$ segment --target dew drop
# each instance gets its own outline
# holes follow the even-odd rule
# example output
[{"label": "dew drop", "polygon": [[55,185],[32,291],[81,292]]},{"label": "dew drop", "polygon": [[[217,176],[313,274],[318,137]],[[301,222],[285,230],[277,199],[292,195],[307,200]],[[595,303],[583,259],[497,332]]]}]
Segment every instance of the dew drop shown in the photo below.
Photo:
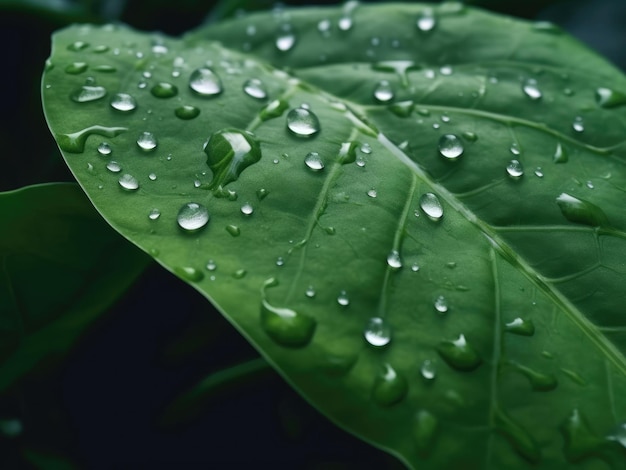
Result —
[{"label": "dew drop", "polygon": [[112,98],[110,102],[110,106],[116,110],[124,113],[133,111],[137,108],[137,104],[135,98],[128,94],[124,93],[116,93]]},{"label": "dew drop", "polygon": [[607,108],[612,108],[624,105],[626,104],[626,94],[607,88],[601,87],[596,89],[595,94],[595,98],[597,103],[600,107]]},{"label": "dew drop", "polygon": [[217,269],[217,265],[215,261],[213,260],[209,260],[206,265],[206,268],[207,270],[212,272],[216,270]]},{"label": "dew drop", "polygon": [[293,135],[300,137],[310,137],[319,132],[320,130],[320,122],[316,115],[310,110],[303,107],[291,109],[287,115],[287,127]]},{"label": "dew drop", "polygon": [[341,306],[346,307],[349,305],[350,301],[348,296],[345,290],[342,290],[338,296],[337,299],[337,303]]},{"label": "dew drop", "polygon": [[436,299],[434,303],[434,307],[437,312],[441,314],[447,313],[449,308],[448,305],[447,300],[444,296],[440,295]]},{"label": "dew drop", "polygon": [[69,64],[65,67],[65,71],[67,74],[76,75],[85,72],[88,68],[88,64],[84,62],[74,62],[70,64]]},{"label": "dew drop", "polygon": [[83,103],[95,101],[100,99],[104,97],[107,93],[106,89],[102,86],[88,85],[84,85],[72,92],[70,96],[71,100],[78,103]]},{"label": "dew drop", "polygon": [[562,193],[555,199],[564,217],[571,222],[583,224],[591,226],[608,226],[608,221],[607,217],[601,208],[590,202],[577,198],[566,193]]},{"label": "dew drop", "polygon": [[193,71],[190,76],[189,87],[198,95],[204,97],[212,97],[220,94],[223,90],[221,80],[210,68],[202,67]]},{"label": "dew drop", "polygon": [[291,32],[283,32],[276,37],[275,44],[277,50],[281,52],[286,52],[292,49],[296,42],[296,36]]},{"label": "dew drop", "polygon": [[71,51],[76,52],[81,51],[89,47],[89,43],[82,41],[76,41],[71,44],[67,46],[67,49]]},{"label": "dew drop", "polygon": [[316,172],[324,169],[324,163],[320,156],[318,152],[311,152],[306,155],[304,161],[305,165],[310,169]]},{"label": "dew drop", "polygon": [[383,318],[377,317],[371,317],[369,320],[364,330],[364,337],[368,344],[375,347],[383,347],[389,344],[391,340],[391,329],[387,322]]},{"label": "dew drop", "polygon": [[558,385],[556,378],[552,375],[543,374],[523,365],[511,362],[514,367],[527,378],[533,390],[538,391],[549,391],[555,389]]},{"label": "dew drop", "polygon": [[187,281],[192,282],[201,282],[204,278],[204,273],[196,268],[188,266],[181,267],[174,267],[174,273],[181,278]]},{"label": "dew drop", "polygon": [[511,144],[510,151],[513,155],[517,155],[516,156],[521,154],[521,152],[519,148],[519,145],[515,142]]},{"label": "dew drop", "polygon": [[578,133],[580,133],[584,132],[584,125],[582,117],[578,116],[574,119],[572,126],[573,130]]},{"label": "dew drop", "polygon": [[426,410],[420,410],[416,415],[413,425],[412,432],[419,455],[426,457],[431,453],[438,429],[438,420],[432,413]]},{"label": "dew drop", "polygon": [[372,188],[365,193],[371,198],[377,198],[377,193],[376,189]]},{"label": "dew drop", "polygon": [[466,140],[470,142],[474,142],[477,141],[478,137],[474,132],[468,131],[466,131],[462,133],[462,135]]},{"label": "dew drop", "polygon": [[109,156],[112,152],[112,150],[110,146],[107,142],[103,142],[98,145],[97,150],[100,155]]},{"label": "dew drop", "polygon": [[402,266],[402,261],[399,252],[396,250],[392,250],[388,255],[386,261],[387,261],[387,265],[393,270],[398,270],[403,267]]},{"label": "dew drop", "polygon": [[197,108],[191,105],[183,105],[175,108],[175,116],[183,120],[190,120],[196,118],[200,113],[200,109]]},{"label": "dew drop", "polygon": [[536,79],[526,79],[522,85],[522,89],[525,95],[532,100],[536,101],[542,98],[542,92],[539,90]]},{"label": "dew drop", "polygon": [[391,101],[394,97],[394,92],[392,87],[389,81],[385,80],[381,80],[374,89],[374,97],[378,102],[385,103]]},{"label": "dew drop", "polygon": [[134,191],[139,188],[139,184],[137,179],[133,176],[129,174],[124,174],[119,178],[118,182],[121,188],[127,191]]},{"label": "dew drop", "polygon": [[122,169],[119,163],[115,161],[111,160],[113,161],[109,161],[106,165],[107,170],[108,170],[113,173],[119,173],[121,170]]},{"label": "dew drop", "polygon": [[243,85],[243,89],[246,94],[251,97],[261,100],[267,98],[267,92],[261,80],[256,78],[252,78],[245,81]]},{"label": "dew drop", "polygon": [[191,202],[182,206],[179,211],[177,217],[177,222],[180,227],[187,232],[190,233],[196,232],[206,226],[209,221],[209,214],[207,208],[197,203]]},{"label": "dew drop", "polygon": [[535,329],[534,325],[532,320],[526,320],[518,317],[510,322],[505,324],[505,331],[509,333],[525,336],[530,336],[534,335]]},{"label": "dew drop", "polygon": [[159,82],[152,87],[150,91],[152,95],[158,98],[172,98],[178,94],[178,88],[174,85],[170,83],[166,82]]},{"label": "dew drop", "polygon": [[438,144],[439,153],[445,158],[451,160],[455,160],[459,158],[463,153],[464,149],[461,139],[457,136],[453,134],[445,134],[440,137]]},{"label": "dew drop", "polygon": [[553,158],[553,162],[556,163],[565,163],[568,161],[569,157],[568,153],[565,147],[562,146],[560,142],[557,145]]},{"label": "dew drop", "polygon": [[253,214],[254,210],[253,206],[249,203],[244,203],[241,207],[240,209],[242,214],[249,216]]},{"label": "dew drop", "polygon": [[382,372],[376,379],[372,392],[372,398],[379,406],[391,406],[403,400],[408,392],[408,384],[405,378],[394,370],[392,366],[386,363]]},{"label": "dew drop", "polygon": [[434,363],[430,360],[426,359],[423,362],[420,368],[420,374],[424,380],[429,382],[434,380],[436,377],[436,367]]},{"label": "dew drop", "polygon": [[155,208],[149,212],[148,216],[150,220],[156,220],[160,217],[161,213],[159,209]]},{"label": "dew drop", "polygon": [[420,268],[418,264],[414,263],[411,267],[411,271],[414,272],[418,272]]},{"label": "dew drop", "polygon": [[157,175],[154,173],[150,173],[148,176],[148,177],[150,180],[151,181],[155,181],[157,179]]},{"label": "dew drop", "polygon": [[347,16],[342,16],[338,21],[338,28],[342,31],[348,31],[352,28],[353,24],[353,21],[351,17]]},{"label": "dew drop", "polygon": [[440,342],[436,349],[442,358],[452,367],[460,371],[470,371],[475,369],[483,362],[477,351],[466,341],[464,334],[460,334],[458,338],[454,340],[445,340]]},{"label": "dew drop", "polygon": [[316,292],[313,286],[311,285],[310,285],[306,288],[305,293],[306,297],[310,298],[314,298],[316,294]]},{"label": "dew drop", "polygon": [[236,237],[240,236],[241,232],[239,227],[235,225],[230,224],[226,226],[226,230],[231,236]]},{"label": "dew drop", "polygon": [[419,204],[422,210],[431,220],[435,221],[439,221],[443,216],[443,208],[439,199],[435,194],[431,193],[425,193],[420,197]]},{"label": "dew drop", "polygon": [[431,32],[435,27],[437,23],[434,11],[432,8],[425,8],[418,16],[416,23],[418,30],[424,33]]},{"label": "dew drop", "polygon": [[512,179],[517,180],[522,177],[524,173],[522,164],[519,160],[513,159],[508,164],[506,168],[507,173]]},{"label": "dew drop", "polygon": [[212,180],[209,185],[210,189],[220,189],[230,183],[237,180],[244,170],[261,159],[261,150],[258,141],[249,133],[235,129],[223,129],[212,134],[205,145],[204,151],[207,156],[207,163],[213,174]]},{"label": "dew drop", "polygon": [[360,151],[364,154],[368,155],[372,153],[372,149],[370,144],[368,143],[363,143],[360,148]]},{"label": "dew drop", "polygon": [[289,104],[287,101],[280,99],[276,99],[267,104],[259,113],[259,118],[264,121],[278,117],[282,115],[285,110],[289,108]]},{"label": "dew drop", "polygon": [[139,148],[144,151],[148,152],[154,150],[158,145],[156,137],[150,132],[142,132],[139,136],[136,142]]}]

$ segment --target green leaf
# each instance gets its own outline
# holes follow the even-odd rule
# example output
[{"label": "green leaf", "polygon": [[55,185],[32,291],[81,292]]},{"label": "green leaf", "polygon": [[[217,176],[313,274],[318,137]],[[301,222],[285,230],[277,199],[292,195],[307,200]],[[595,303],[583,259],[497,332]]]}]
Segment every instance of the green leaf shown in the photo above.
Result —
[{"label": "green leaf", "polygon": [[0,259],[2,281],[0,287],[0,392],[4,391],[28,373],[65,355],[82,332],[112,305],[139,276],[151,259],[130,244],[104,223],[76,184],[49,184],[28,187],[15,191],[0,193],[0,220],[4,221],[0,236]]},{"label": "green leaf", "polygon": [[626,277],[625,148],[626,107],[620,98],[626,90],[626,77],[552,25],[522,22],[449,3],[438,6],[391,4],[362,6],[350,1],[342,8],[286,10],[246,17],[196,30],[182,39],[156,37],[119,26],[74,26],[55,35],[50,66],[44,75],[42,92],[47,120],[71,169],[100,212],[119,231],[207,297],[296,389],[337,424],[391,453],[413,468],[568,468],[579,461],[583,468],[623,468],[626,409],[626,328],[623,311]]}]

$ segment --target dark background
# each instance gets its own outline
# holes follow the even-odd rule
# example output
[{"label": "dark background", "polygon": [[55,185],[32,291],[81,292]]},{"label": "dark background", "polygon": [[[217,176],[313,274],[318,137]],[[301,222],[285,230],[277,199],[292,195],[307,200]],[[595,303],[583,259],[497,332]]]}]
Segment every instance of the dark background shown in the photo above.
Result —
[{"label": "dark background", "polygon": [[[259,356],[245,341],[197,292],[157,266],[152,267],[110,313],[87,333],[64,363],[25,381],[15,393],[0,398],[0,419],[20,419],[24,432],[12,438],[0,436],[0,469],[45,468],[79,468],[100,469],[123,468],[247,468],[255,464],[277,469],[393,469],[402,467],[392,458],[336,428],[292,391],[278,375],[268,370],[213,397],[210,403],[178,426],[163,427],[157,419],[173,398],[212,372]],[[27,6],[32,2],[0,0],[0,41],[5,58],[0,96],[0,192],[48,181],[72,181],[42,116],[39,88],[42,69],[49,52],[51,32],[70,23],[122,21],[142,30],[157,30],[174,36],[197,26],[207,19],[232,15],[239,7],[269,8],[272,4],[266,1],[235,1],[209,2],[178,0],[59,1],[59,9]],[[550,20],[562,27],[626,71],[626,3],[622,0],[530,0],[524,1],[476,0],[468,2],[496,11],[530,19]]]}]

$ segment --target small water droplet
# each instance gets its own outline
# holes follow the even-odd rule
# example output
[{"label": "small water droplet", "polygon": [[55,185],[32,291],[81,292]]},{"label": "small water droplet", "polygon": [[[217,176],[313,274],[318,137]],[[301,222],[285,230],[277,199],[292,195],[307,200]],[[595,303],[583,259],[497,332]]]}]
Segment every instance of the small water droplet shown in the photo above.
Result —
[{"label": "small water droplet", "polygon": [[388,345],[391,340],[391,328],[383,318],[377,317],[373,317],[368,320],[368,322],[363,332],[365,340],[372,346],[377,347],[383,347]]},{"label": "small water droplet", "polygon": [[437,347],[437,351],[444,360],[452,367],[461,371],[470,371],[475,369],[483,362],[477,351],[466,341],[465,335],[460,334],[458,338],[454,340],[447,340],[441,341]]},{"label": "small water droplet", "polygon": [[349,31],[352,27],[353,25],[353,21],[351,17],[347,16],[342,16],[338,21],[338,26],[341,31]]},{"label": "small water droplet", "polygon": [[244,203],[241,207],[240,209],[242,214],[246,215],[247,216],[251,215],[254,211],[254,210],[253,206],[249,203]]},{"label": "small water droplet", "polygon": [[128,94],[124,93],[116,93],[112,98],[110,102],[110,106],[116,110],[122,112],[131,112],[137,108],[137,104],[135,98]]},{"label": "small water droplet", "polygon": [[147,152],[154,150],[158,144],[156,137],[150,132],[142,132],[139,136],[136,142],[140,149]]},{"label": "small water droplet", "polygon": [[537,81],[531,78],[524,81],[522,85],[522,89],[525,95],[532,100],[536,101],[542,98],[542,92],[539,90]]},{"label": "small water droplet", "polygon": [[267,92],[261,80],[256,78],[252,78],[245,81],[243,85],[243,90],[247,95],[256,99],[263,99],[267,98]]},{"label": "small water droplet", "polygon": [[100,99],[104,97],[107,93],[106,89],[102,86],[88,85],[84,85],[79,88],[73,91],[70,96],[71,100],[78,103],[83,103],[95,101]]},{"label": "small water droplet", "polygon": [[578,116],[574,119],[572,126],[573,130],[578,133],[580,133],[584,132],[584,125],[582,117]]},{"label": "small water droplet", "polygon": [[152,95],[158,98],[172,98],[178,94],[178,88],[174,85],[170,83],[166,82],[159,82],[152,87],[150,91]]},{"label": "small water droplet", "polygon": [[582,199],[577,198],[566,193],[562,193],[557,197],[556,201],[564,217],[571,222],[594,226],[608,226],[608,221],[607,217],[601,208],[592,203]]},{"label": "small water droplet", "polygon": [[306,155],[304,161],[305,165],[310,169],[314,171],[320,171],[324,169],[324,163],[320,156],[318,152],[311,152]]},{"label": "small water droplet", "polygon": [[204,273],[196,268],[189,266],[184,266],[180,267],[174,267],[174,273],[181,278],[190,282],[201,282],[204,278]]},{"label": "small water droplet", "polygon": [[556,163],[565,163],[568,161],[569,157],[568,153],[566,148],[562,146],[560,142],[557,145],[553,158],[553,162]]},{"label": "small water droplet", "polygon": [[256,195],[258,200],[261,201],[265,199],[269,193],[269,191],[264,188],[261,188],[256,191]]},{"label": "small water droplet", "polygon": [[552,375],[549,375],[538,372],[530,368],[517,363],[511,362],[510,364],[514,367],[527,378],[533,390],[538,391],[550,391],[555,389],[558,385],[556,378]]},{"label": "small water droplet", "polygon": [[129,174],[124,174],[119,178],[118,182],[122,189],[129,191],[134,191],[139,188],[139,184],[137,179],[133,176]]},{"label": "small water droplet", "polygon": [[513,159],[508,164],[506,168],[507,173],[512,179],[517,180],[522,177],[524,173],[522,164],[519,160]]},{"label": "small water droplet", "polygon": [[534,335],[535,329],[534,325],[532,320],[523,319],[518,317],[513,320],[505,324],[505,331],[509,333],[525,336],[530,336]]},{"label": "small water droplet", "polygon": [[149,180],[151,181],[155,181],[157,179],[157,175],[154,173],[150,173],[148,176]]},{"label": "small water droplet", "polygon": [[275,264],[280,267],[284,265],[285,263],[284,258],[279,256],[276,260]]},{"label": "small water droplet", "polygon": [[448,65],[444,66],[443,65],[440,69],[440,73],[443,75],[448,76],[452,75],[453,71],[452,67]]},{"label": "small water droplet", "polygon": [[394,92],[392,87],[389,81],[385,80],[381,80],[374,89],[374,97],[378,102],[385,103],[391,101],[394,97]]},{"label": "small water droplet", "polygon": [[443,208],[439,199],[435,194],[431,193],[425,193],[420,197],[419,204],[422,210],[431,220],[435,221],[439,221],[443,216]]},{"label": "small water droplet", "polygon": [[121,167],[119,163],[115,161],[109,161],[106,165],[107,170],[108,170],[113,173],[117,173],[121,171],[122,168]]},{"label": "small water droplet", "polygon": [[515,142],[511,144],[510,148],[510,152],[514,155],[516,155],[516,156],[521,154],[521,152],[519,148],[519,145]]},{"label": "small water droplet", "polygon": [[349,305],[350,301],[348,296],[345,290],[342,290],[338,296],[337,299],[337,303],[341,306],[345,307]]},{"label": "small water droplet", "polygon": [[433,381],[436,377],[436,367],[434,363],[430,360],[426,359],[423,362],[420,368],[420,374],[425,381],[429,382]]},{"label": "small water droplet", "polygon": [[443,296],[441,295],[436,298],[434,303],[434,307],[437,312],[441,314],[447,313],[449,308],[448,306],[447,299]]},{"label": "small water droplet", "polygon": [[190,76],[189,85],[190,89],[200,96],[205,97],[212,97],[218,95],[223,91],[221,79],[210,68],[202,67],[193,71]]},{"label": "small water droplet", "polygon": [[306,288],[305,293],[306,297],[310,298],[314,298],[316,294],[316,292],[313,286],[311,285],[310,285]]},{"label": "small water droplet", "polygon": [[200,113],[200,109],[197,108],[191,105],[183,105],[176,108],[175,111],[175,116],[183,120],[190,120],[196,118]]},{"label": "small water droplet", "polygon": [[76,41],[67,46],[68,51],[69,50],[75,52],[81,51],[89,47],[89,43],[82,41]]},{"label": "small water droplet", "polygon": [[207,208],[200,204],[191,202],[182,206],[179,211],[177,217],[177,222],[180,227],[187,232],[190,233],[196,232],[206,226],[209,221],[209,214]]},{"label": "small water droplet", "polygon": [[391,365],[385,364],[382,373],[377,377],[372,392],[372,398],[379,406],[391,406],[403,400],[408,392],[408,383],[404,377],[395,371]]},{"label": "small water droplet", "polygon": [[609,88],[601,87],[596,89],[595,94],[595,98],[598,105],[604,108],[612,108],[624,105],[626,104],[626,94],[611,89]]},{"label": "small water droplet", "polygon": [[417,18],[416,25],[419,31],[426,33],[431,32],[435,27],[437,23],[434,11],[432,8],[424,8],[420,13]]},{"label": "small water droplet", "polygon": [[291,109],[287,115],[287,127],[293,135],[300,137],[310,137],[319,132],[320,130],[320,123],[318,117],[310,110],[302,107]]},{"label": "small water droplet", "polygon": [[100,155],[104,155],[107,156],[111,154],[112,150],[110,146],[107,142],[103,142],[98,145],[97,150]]},{"label": "small water droplet", "polygon": [[217,265],[215,261],[211,259],[207,262],[206,267],[207,270],[212,272],[216,270],[217,269]]},{"label": "small water droplet", "polygon": [[372,153],[372,149],[369,143],[363,143],[360,148],[360,151],[363,153],[368,155]]},{"label": "small water droplet", "polygon": [[416,263],[414,263],[411,267],[411,271],[416,272],[418,272],[420,269],[419,265]]},{"label": "small water droplet", "polygon": [[277,50],[281,52],[286,52],[292,49],[296,42],[296,36],[293,32],[285,31],[280,34],[276,37],[275,44]]},{"label": "small water droplet", "polygon": [[439,153],[447,159],[451,160],[455,160],[459,158],[463,153],[464,149],[461,139],[457,136],[453,134],[445,134],[440,137],[438,144]]},{"label": "small water droplet", "polygon": [[433,414],[426,410],[420,410],[416,415],[412,430],[418,454],[424,457],[428,456],[432,451],[438,428],[438,420]]},{"label": "small water droplet", "polygon": [[149,212],[148,216],[150,220],[156,220],[160,217],[161,213],[159,209],[155,208],[154,208]]},{"label": "small water droplet", "polygon": [[280,99],[276,99],[267,104],[259,113],[259,118],[264,121],[278,117],[282,115],[285,110],[289,108],[289,104],[287,101]]},{"label": "small water droplet", "polygon": [[232,236],[234,237],[238,237],[241,233],[240,229],[239,227],[235,225],[230,224],[225,227],[225,228],[228,233]]},{"label": "small water droplet", "polygon": [[542,169],[541,167],[537,167],[534,171],[535,176],[537,176],[539,178],[543,178],[544,174]]},{"label": "small water droplet", "polygon": [[84,62],[72,62],[74,63],[68,64],[65,68],[65,72],[68,74],[75,75],[80,74],[84,72],[88,69],[88,64]]}]

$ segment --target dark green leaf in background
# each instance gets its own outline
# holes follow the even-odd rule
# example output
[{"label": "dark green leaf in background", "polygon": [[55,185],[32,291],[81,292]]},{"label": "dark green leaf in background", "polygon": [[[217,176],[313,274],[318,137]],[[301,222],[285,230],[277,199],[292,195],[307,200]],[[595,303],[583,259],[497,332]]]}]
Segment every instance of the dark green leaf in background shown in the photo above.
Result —
[{"label": "dark green leaf in background", "polygon": [[618,71],[550,24],[516,21],[454,4],[360,6],[350,1],[344,8],[279,10],[202,28],[181,39],[138,33],[122,26],[74,26],[56,34],[42,89],[46,117],[70,168],[102,215],[121,233],[210,299],[294,386],[333,421],[417,468],[625,468],[626,330],[623,313],[626,266],[625,168],[626,80]]}]

